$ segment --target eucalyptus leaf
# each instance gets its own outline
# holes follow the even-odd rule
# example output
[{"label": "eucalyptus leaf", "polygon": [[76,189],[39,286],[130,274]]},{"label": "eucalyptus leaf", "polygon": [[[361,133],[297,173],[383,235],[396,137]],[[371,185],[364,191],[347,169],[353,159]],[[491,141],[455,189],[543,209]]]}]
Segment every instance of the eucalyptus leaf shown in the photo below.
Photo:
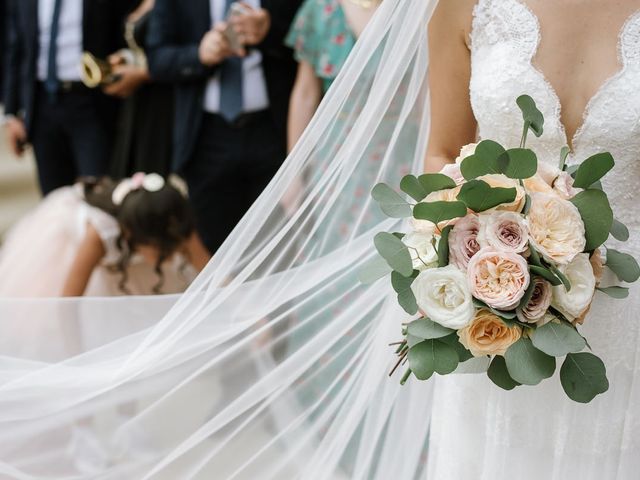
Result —
[{"label": "eucalyptus leaf", "polygon": [[379,256],[376,256],[359,269],[358,274],[359,281],[364,284],[371,284],[383,277],[389,274],[393,271],[385,259]]},{"label": "eucalyptus leaf", "polygon": [[406,335],[407,344],[410,348],[426,340],[409,334]]},{"label": "eucalyptus leaf", "polygon": [[494,384],[503,389],[508,391],[512,390],[516,387],[521,385],[521,384],[512,379],[507,369],[504,357],[497,355],[493,359],[487,372],[488,376]]},{"label": "eucalyptus leaf", "polygon": [[416,176],[412,175],[407,175],[403,177],[400,183],[400,189],[411,197],[418,202],[424,199],[428,194],[421,183]]},{"label": "eucalyptus leaf", "polygon": [[523,95],[517,98],[516,102],[519,108],[521,109],[525,123],[538,138],[543,134],[544,121],[544,117],[540,110],[538,109],[534,100],[529,95]]},{"label": "eucalyptus leaf", "polygon": [[526,179],[534,176],[537,171],[537,156],[532,150],[523,148],[516,148],[508,150],[498,158],[498,165],[502,173],[506,176],[513,179]]},{"label": "eucalyptus leaf", "polygon": [[402,241],[392,234],[384,232],[376,234],[374,241],[375,246],[378,252],[386,261],[391,268],[406,277],[410,277],[413,273],[413,263],[407,246]]},{"label": "eucalyptus leaf", "polygon": [[436,339],[448,336],[456,332],[453,330],[445,327],[427,318],[421,318],[423,319],[416,320],[410,323],[407,327],[407,333],[415,337],[426,339]]},{"label": "eucalyptus leaf", "polygon": [[640,278],[640,267],[634,257],[626,253],[623,253],[613,249],[607,249],[605,265],[614,272],[614,273],[620,280],[628,283],[632,283],[636,281]]},{"label": "eucalyptus leaf", "polygon": [[587,352],[568,354],[560,370],[560,378],[563,389],[572,400],[581,403],[588,403],[598,395],[607,391],[609,387],[609,383],[606,374],[606,369],[604,363],[596,356]]},{"label": "eucalyptus leaf", "polygon": [[460,343],[459,338],[456,332],[455,332],[447,336],[439,339],[442,342],[447,344],[451,346],[455,349],[457,353],[459,358],[459,362],[462,363],[474,358],[470,351],[468,350]]},{"label": "eucalyptus leaf", "polygon": [[630,236],[628,228],[621,222],[614,218],[612,226],[610,230],[610,234],[616,239],[623,242],[627,242]]},{"label": "eucalyptus leaf", "polygon": [[411,286],[416,276],[417,271],[410,277],[406,277],[395,271],[391,272],[391,280],[392,286],[397,294],[397,300],[401,307],[410,315],[415,315],[418,311],[418,307],[416,298],[411,288]]},{"label": "eucalyptus leaf", "polygon": [[560,157],[559,166],[559,170],[563,171],[565,169],[566,161],[566,160],[571,152],[571,150],[568,146],[564,146],[561,150]]},{"label": "eucalyptus leaf", "polygon": [[424,174],[417,178],[423,188],[427,193],[427,195],[434,192],[448,189],[455,188],[456,184],[454,180],[448,176],[440,173],[433,173],[429,174]]},{"label": "eucalyptus leaf", "polygon": [[441,237],[438,246],[437,250],[438,260],[438,267],[441,268],[447,266],[449,263],[449,243],[448,241],[450,233],[453,228],[451,225],[444,228],[441,233]]},{"label": "eucalyptus leaf", "polygon": [[527,193],[526,195],[525,193],[525,203],[522,211],[522,215],[526,217],[529,213],[532,204],[532,200],[531,196]]},{"label": "eucalyptus leaf", "polygon": [[394,218],[403,218],[412,216],[411,207],[397,192],[383,182],[375,186],[372,191],[372,197],[377,202],[384,213],[388,216]]},{"label": "eucalyptus leaf", "polygon": [[481,180],[471,180],[463,185],[457,197],[460,200],[470,209],[478,213],[485,211],[505,203],[511,203],[515,200],[517,193],[515,188],[493,188],[487,183]]},{"label": "eucalyptus leaf", "polygon": [[534,347],[547,354],[556,357],[563,356],[569,353],[576,353],[582,351],[586,345],[584,338],[571,325],[564,323],[550,322],[536,329],[531,338]]},{"label": "eucalyptus leaf", "polygon": [[494,309],[494,308],[489,306],[484,302],[478,299],[473,298],[473,304],[478,308],[488,310],[495,314],[497,316],[504,320],[514,320],[517,316],[516,311],[506,311]]},{"label": "eucalyptus leaf", "polygon": [[457,367],[459,362],[458,355],[453,347],[437,340],[433,339],[422,342],[410,349],[408,354],[409,366],[415,375],[420,380],[427,380],[435,373],[442,375],[446,375],[454,371]]},{"label": "eucalyptus leaf", "polygon": [[586,189],[590,187],[604,176],[614,167],[615,163],[611,154],[607,152],[605,153],[600,153],[592,156],[583,161],[579,166],[575,174],[574,187]]},{"label": "eucalyptus leaf", "polygon": [[510,376],[516,381],[525,385],[537,385],[543,380],[552,376],[555,370],[555,358],[544,353],[534,347],[532,341],[528,338],[523,337],[507,350],[505,357],[507,368]]},{"label": "eucalyptus leaf", "polygon": [[607,239],[613,223],[613,214],[606,194],[600,190],[594,189],[588,189],[579,193],[570,200],[578,209],[581,215],[585,228],[586,244],[585,251],[590,251],[594,250],[603,244]]},{"label": "eucalyptus leaf", "polygon": [[533,274],[540,276],[551,283],[553,286],[557,286],[562,285],[562,281],[548,269],[544,267],[535,265],[529,265],[529,269],[532,275]]},{"label": "eucalyptus leaf", "polygon": [[427,220],[437,225],[442,222],[465,216],[467,213],[467,207],[463,202],[457,201],[450,202],[442,201],[435,202],[425,202],[417,204],[414,208],[413,215],[416,219]]},{"label": "eucalyptus leaf", "polygon": [[565,288],[567,292],[571,291],[572,286],[571,285],[569,278],[556,267],[550,263],[549,268],[554,275],[561,281]]},{"label": "eucalyptus leaf", "polygon": [[505,151],[504,147],[492,140],[483,140],[476,146],[475,153],[462,161],[460,166],[463,177],[467,180],[471,180],[484,175],[491,174],[497,174],[501,173],[498,163],[498,159]]},{"label": "eucalyptus leaf", "polygon": [[612,286],[610,287],[598,287],[597,290],[607,295],[612,298],[617,299],[624,299],[628,298],[629,294],[629,288],[616,286]]},{"label": "eucalyptus leaf", "polygon": [[529,260],[531,264],[541,267],[543,267],[543,265],[539,254],[531,242],[529,242],[530,259]]}]

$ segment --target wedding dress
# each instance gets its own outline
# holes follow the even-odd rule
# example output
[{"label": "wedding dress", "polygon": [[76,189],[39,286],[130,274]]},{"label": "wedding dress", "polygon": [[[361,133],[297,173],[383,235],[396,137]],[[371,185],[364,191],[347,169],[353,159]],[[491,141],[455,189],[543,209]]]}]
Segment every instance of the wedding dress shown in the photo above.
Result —
[{"label": "wedding dress", "polygon": [[[90,480],[287,479],[336,480],[543,478],[548,474],[581,479],[628,478],[638,465],[630,453],[637,450],[638,357],[638,329],[633,325],[637,288],[629,301],[615,304],[599,297],[606,325],[591,321],[584,326],[595,351],[607,361],[612,389],[589,406],[568,403],[549,379],[543,386],[502,394],[483,376],[454,375],[445,381],[399,383],[401,373],[386,377],[395,357],[389,343],[400,339],[402,322],[407,320],[386,280],[365,287],[357,279],[359,270],[376,255],[371,243],[376,232],[404,229],[400,219],[370,220],[377,207],[368,196],[344,196],[353,179],[375,172],[375,180],[396,183],[397,176],[422,170],[429,128],[427,25],[436,0],[385,0],[365,31],[306,132],[278,174],[188,291],[178,299],[152,298],[0,301],[0,336],[23,318],[44,326],[60,325],[56,335],[30,335],[0,346],[0,479]],[[475,12],[473,98],[482,133],[512,145],[522,122],[511,105],[523,90],[535,97],[547,117],[547,133],[536,144],[553,162],[563,144],[556,97],[518,49],[537,40],[535,22],[511,0],[500,0],[494,17],[492,2],[482,2]],[[600,148],[611,150],[619,161],[611,194],[618,217],[627,223],[638,241],[631,194],[638,174],[632,151],[638,151],[637,39],[636,17],[625,27],[620,46],[626,69],[592,101],[572,162]],[[288,217],[278,205],[301,182],[297,210]],[[386,147],[377,159],[367,154],[373,145]],[[499,83],[490,84],[488,78],[497,72]],[[508,70],[490,63],[499,59]],[[348,213],[353,222],[338,222]]]},{"label": "wedding dress", "polygon": [[[429,463],[430,477],[439,480],[484,479],[638,479],[640,459],[640,289],[633,285],[627,301],[617,301],[597,293],[595,305],[581,330],[597,355],[601,355],[607,367],[610,390],[587,405],[576,404],[566,397],[556,377],[534,387],[520,387],[510,392],[501,391],[481,376],[439,377],[436,381]],[[471,98],[481,137],[494,139],[505,145],[517,146],[520,138],[520,113],[512,99],[522,94],[532,95],[545,117],[544,134],[539,138],[529,138],[528,145],[539,153],[539,159],[557,165],[560,149],[569,143],[560,119],[560,102],[551,85],[531,63],[541,39],[538,21],[532,11],[519,0],[480,0],[475,8],[471,38],[472,65]],[[620,33],[618,49],[621,69],[601,87],[587,105],[582,125],[571,141],[574,150],[568,161],[575,164],[598,152],[611,151],[617,164],[604,183],[616,216],[630,228],[630,241],[620,248],[640,258],[640,220],[638,216],[636,195],[640,184],[640,96],[637,89],[640,82],[640,11],[628,18]]]}]

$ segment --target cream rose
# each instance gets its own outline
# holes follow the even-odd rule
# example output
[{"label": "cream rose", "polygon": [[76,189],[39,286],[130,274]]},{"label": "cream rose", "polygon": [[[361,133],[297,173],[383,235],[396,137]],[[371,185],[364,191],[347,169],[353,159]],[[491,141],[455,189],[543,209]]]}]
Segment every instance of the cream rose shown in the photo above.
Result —
[{"label": "cream rose", "polygon": [[481,247],[492,247],[499,251],[518,253],[524,252],[528,248],[529,235],[528,228],[523,216],[517,213],[505,211],[493,211],[493,212],[479,215],[479,221],[480,227],[478,233],[478,242]]},{"label": "cream rose", "polygon": [[562,172],[557,178],[554,183],[553,188],[554,192],[566,200],[573,198],[573,197],[583,190],[581,189],[573,187],[574,181],[570,174],[566,172]]},{"label": "cream rose", "polygon": [[530,193],[534,192],[545,193],[553,193],[553,188],[543,179],[539,175],[534,175],[534,176],[524,180],[523,182],[526,190]]},{"label": "cream rose", "polygon": [[449,236],[450,262],[462,271],[466,271],[469,261],[480,249],[477,239],[480,226],[478,218],[475,214],[469,214],[459,220],[451,231]]},{"label": "cream rose", "polygon": [[532,243],[547,261],[561,265],[570,263],[575,256],[583,251],[586,245],[585,228],[578,209],[571,203],[553,194],[531,193],[532,203],[527,219]]},{"label": "cream rose", "polygon": [[461,185],[453,188],[436,191],[429,194],[422,202],[428,202],[445,201],[450,202],[457,201],[457,197],[461,189]]},{"label": "cream rose", "polygon": [[543,320],[551,303],[553,294],[551,284],[547,281],[540,277],[534,277],[533,282],[533,292],[531,298],[528,303],[521,308],[517,310],[517,315],[519,320],[526,323],[537,323]]},{"label": "cream rose", "polygon": [[437,266],[438,256],[436,248],[434,248],[434,237],[433,233],[416,232],[412,232],[403,237],[403,241],[408,248],[412,259],[414,269],[420,271]]},{"label": "cream rose", "polygon": [[571,285],[571,290],[567,291],[563,285],[559,286],[553,288],[553,296],[552,305],[566,317],[571,321],[579,318],[590,307],[595,293],[596,283],[596,278],[593,267],[588,254],[583,253],[576,255],[570,264],[559,267],[560,271],[566,275]]},{"label": "cream rose", "polygon": [[478,180],[482,180],[488,184],[493,188],[516,188],[516,199],[511,203],[507,204],[503,204],[495,208],[497,210],[504,210],[508,211],[521,212],[524,207],[526,200],[526,194],[525,189],[521,186],[517,180],[511,179],[501,174],[492,174],[479,177]]},{"label": "cream rose", "polygon": [[475,310],[472,297],[469,291],[465,275],[452,264],[446,267],[430,269],[421,272],[412,285],[412,290],[416,298],[420,310],[431,320],[448,328],[458,329],[467,325],[473,317]]},{"label": "cream rose", "polygon": [[466,182],[461,172],[460,164],[456,163],[454,164],[448,164],[443,167],[440,173],[445,175],[451,178],[458,186]]},{"label": "cream rose", "polygon": [[461,148],[459,155],[456,159],[455,162],[457,164],[461,164],[463,160],[475,154],[475,153],[478,143],[472,143],[466,145]]},{"label": "cream rose", "polygon": [[501,310],[509,310],[516,307],[524,295],[529,285],[530,279],[527,262],[523,257],[517,254],[508,252],[500,252],[490,247],[482,248],[470,261],[467,270],[469,287],[473,296],[482,301],[491,307]]},{"label": "cream rose", "polygon": [[504,355],[509,347],[519,340],[522,334],[521,327],[517,326],[509,327],[497,316],[488,310],[482,309],[477,311],[474,318],[470,324],[457,332],[461,343],[476,357],[480,357],[488,355]]},{"label": "cream rose", "polygon": [[410,220],[410,224],[413,231],[432,235],[436,232],[436,227],[434,223],[427,220],[417,219],[413,217]]},{"label": "cream rose", "polygon": [[539,160],[536,175],[542,180],[549,186],[552,186],[555,180],[561,172],[559,168],[550,162],[542,161]]}]

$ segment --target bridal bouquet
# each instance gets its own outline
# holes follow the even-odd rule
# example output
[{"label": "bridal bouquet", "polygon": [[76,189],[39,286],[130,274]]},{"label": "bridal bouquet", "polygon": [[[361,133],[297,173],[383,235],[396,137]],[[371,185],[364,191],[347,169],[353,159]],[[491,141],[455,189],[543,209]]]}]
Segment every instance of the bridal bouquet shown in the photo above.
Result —
[{"label": "bridal bouquet", "polygon": [[[523,96],[516,99],[524,117],[524,130],[520,147],[508,149],[489,139],[463,148],[455,164],[446,166],[440,173],[403,177],[399,188],[416,202],[411,202],[385,184],[378,184],[371,193],[386,214],[394,218],[410,218],[410,232],[378,233],[374,244],[380,256],[361,271],[361,280],[368,283],[388,274],[400,305],[408,314],[421,316],[402,327],[403,340],[397,343],[398,365],[409,362],[401,384],[412,374],[425,381],[435,374],[451,374],[463,362],[478,357],[486,359],[488,377],[499,387],[510,390],[520,385],[536,385],[554,374],[557,357],[565,357],[559,374],[562,386],[571,400],[587,403],[608,389],[605,365],[590,350],[588,342],[579,332],[597,291],[621,300],[629,295],[627,287],[599,285],[604,268],[610,269],[622,282],[635,282],[640,276],[640,266],[632,256],[607,247],[603,256],[600,249],[609,236],[624,242],[630,237],[628,229],[616,220],[600,181],[615,165],[610,153],[600,153],[585,160],[576,168],[564,164],[570,150],[565,147],[560,154],[559,169],[538,162],[535,152],[525,147],[528,132],[541,136],[544,120],[531,97]],[[606,322],[609,318],[592,318],[588,321]]]}]

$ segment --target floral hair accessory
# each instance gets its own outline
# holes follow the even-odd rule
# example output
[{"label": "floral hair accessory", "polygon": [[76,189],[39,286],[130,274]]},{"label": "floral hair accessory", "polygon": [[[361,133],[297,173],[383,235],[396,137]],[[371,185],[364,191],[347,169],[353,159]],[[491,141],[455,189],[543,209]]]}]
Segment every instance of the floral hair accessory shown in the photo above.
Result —
[{"label": "floral hair accessory", "polygon": [[131,177],[120,182],[113,192],[112,197],[113,204],[118,206],[122,204],[127,195],[133,191],[143,189],[149,192],[156,192],[162,189],[165,185],[165,181],[163,177],[156,173],[147,174],[140,172],[138,172]]}]

